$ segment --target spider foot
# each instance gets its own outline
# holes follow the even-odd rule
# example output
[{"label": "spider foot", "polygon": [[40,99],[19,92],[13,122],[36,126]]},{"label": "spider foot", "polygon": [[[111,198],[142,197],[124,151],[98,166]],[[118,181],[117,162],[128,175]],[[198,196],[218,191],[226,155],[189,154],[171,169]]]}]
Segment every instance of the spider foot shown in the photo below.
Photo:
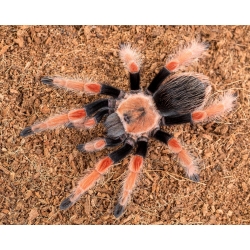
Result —
[{"label": "spider foot", "polygon": [[114,216],[117,218],[119,218],[123,213],[125,209],[126,208],[118,203],[115,207],[114,210]]},{"label": "spider foot", "polygon": [[53,82],[53,78],[46,76],[42,78],[41,79],[42,83],[47,84],[45,85],[53,86],[54,85]]},{"label": "spider foot", "polygon": [[194,174],[191,176],[189,176],[189,179],[195,182],[199,182],[200,180],[200,178],[198,174]]},{"label": "spider foot", "polygon": [[80,144],[76,146],[77,150],[81,152],[85,152],[84,146],[86,145],[84,144]]},{"label": "spider foot", "polygon": [[27,127],[21,131],[20,136],[24,137],[34,134],[34,132],[31,127],[30,125],[29,127]]},{"label": "spider foot", "polygon": [[75,128],[74,123],[70,122],[66,124],[65,127],[68,128]]},{"label": "spider foot", "polygon": [[68,197],[61,202],[60,206],[60,210],[65,210],[72,206],[74,203],[70,200],[71,196]]}]

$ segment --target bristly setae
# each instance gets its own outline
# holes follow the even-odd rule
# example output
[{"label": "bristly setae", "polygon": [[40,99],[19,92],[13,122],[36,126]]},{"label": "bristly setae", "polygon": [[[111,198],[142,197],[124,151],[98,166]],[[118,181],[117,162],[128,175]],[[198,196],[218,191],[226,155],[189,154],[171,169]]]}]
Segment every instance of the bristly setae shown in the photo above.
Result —
[{"label": "bristly setae", "polygon": [[184,148],[179,141],[170,134],[161,130],[161,127],[178,124],[205,122],[223,115],[233,109],[237,97],[229,91],[207,106],[207,102],[211,89],[208,78],[201,74],[193,73],[184,73],[174,74],[177,70],[197,60],[207,48],[207,44],[194,41],[177,52],[175,56],[170,57],[163,67],[150,83],[144,92],[140,87],[140,69],[142,62],[140,53],[129,45],[123,45],[120,50],[120,57],[129,73],[130,85],[130,92],[127,93],[104,83],[70,80],[58,77],[44,77],[40,80],[45,84],[86,93],[87,94],[104,94],[112,97],[105,99],[101,99],[86,105],[79,109],[72,110],[67,113],[54,116],[44,121],[25,128],[21,133],[23,137],[42,131],[64,125],[69,128],[90,129],[103,120],[107,131],[106,137],[98,138],[84,144],[77,145],[77,149],[82,152],[92,152],[123,144],[120,148],[97,162],[91,172],[84,176],[69,196],[61,202],[60,209],[64,210],[69,208],[107,172],[112,165],[120,161],[130,153],[136,145],[136,150],[129,163],[127,176],[124,182],[120,196],[114,211],[114,217],[121,217],[128,202],[142,168],[144,159],[146,155],[148,146],[148,138],[152,137],[166,144],[172,152],[176,154],[189,179],[195,182],[199,181],[198,167],[193,158]]}]

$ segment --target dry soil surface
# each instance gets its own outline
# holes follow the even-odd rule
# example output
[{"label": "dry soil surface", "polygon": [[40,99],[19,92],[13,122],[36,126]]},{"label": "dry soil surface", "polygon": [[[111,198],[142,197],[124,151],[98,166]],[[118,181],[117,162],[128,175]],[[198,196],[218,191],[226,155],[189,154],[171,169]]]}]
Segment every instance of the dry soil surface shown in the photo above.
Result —
[{"label": "dry soil surface", "polygon": [[[0,224],[7,224],[206,224],[249,224],[250,220],[249,208],[250,196],[249,147],[249,120],[250,26],[0,26],[0,118]],[[213,96],[218,96],[229,88],[238,94],[237,105],[234,110],[225,117],[205,124],[199,124],[193,127],[189,125],[181,125],[164,128],[185,144],[199,162],[200,172],[200,183],[194,183],[186,178],[175,157],[166,146],[151,138],[147,158],[138,184],[123,216],[117,220],[113,215],[113,208],[117,201],[129,161],[128,157],[112,168],[101,181],[85,194],[73,207],[65,211],[59,211],[60,202],[67,196],[87,170],[93,168],[95,162],[113,149],[108,149],[94,153],[82,153],[77,151],[76,145],[86,142],[106,132],[101,124],[92,130],[86,131],[63,128],[48,131],[25,138],[19,136],[21,130],[38,120],[42,120],[53,114],[76,108],[99,98],[98,96],[89,96],[50,87],[40,83],[41,76],[56,75],[71,78],[83,79],[88,78],[106,82],[127,91],[129,90],[128,75],[119,58],[119,47],[121,43],[130,43],[141,51],[143,58],[143,66],[141,72],[141,85],[144,89],[178,46],[185,44],[195,38],[209,42],[210,46],[206,56],[197,63],[186,68],[185,71],[193,71],[205,74],[210,78]]]}]

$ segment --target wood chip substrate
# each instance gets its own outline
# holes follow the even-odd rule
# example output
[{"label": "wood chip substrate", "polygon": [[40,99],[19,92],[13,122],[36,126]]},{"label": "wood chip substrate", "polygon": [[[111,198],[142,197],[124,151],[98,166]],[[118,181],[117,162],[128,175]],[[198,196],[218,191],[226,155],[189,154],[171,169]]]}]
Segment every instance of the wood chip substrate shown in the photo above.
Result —
[{"label": "wood chip substrate", "polygon": [[[250,26],[0,26],[0,224],[9,225],[70,225],[74,224],[99,225],[112,225],[116,224],[145,225],[155,224],[159,225],[184,224],[215,225],[250,224],[250,169],[249,163],[250,141],[250,106]],[[158,141],[150,139],[148,152],[140,178],[124,214],[117,220],[113,215],[113,210],[119,196],[123,181],[126,175],[130,157],[113,166],[110,171],[73,206],[67,210],[60,211],[59,206],[62,200],[68,196],[81,177],[93,167],[96,161],[115,149],[109,148],[93,153],[83,153],[76,150],[77,145],[105,134],[104,125],[100,124],[91,130],[78,130],[64,127],[42,132],[28,137],[19,137],[22,129],[55,114],[80,107],[101,97],[92,96],[44,85],[40,80],[44,76],[59,76],[75,79],[89,79],[110,84],[125,91],[129,91],[129,81],[128,74],[119,57],[120,44],[129,43],[142,54],[141,87],[145,88],[176,49],[195,39],[208,42],[209,47],[204,58],[182,70],[202,73],[210,78],[213,99],[230,89],[237,94],[237,104],[232,112],[221,118],[202,124],[193,125],[188,124],[165,127],[164,130],[175,135],[197,160],[200,171],[200,183],[195,183],[187,179],[175,156],[170,151],[167,146]]]}]

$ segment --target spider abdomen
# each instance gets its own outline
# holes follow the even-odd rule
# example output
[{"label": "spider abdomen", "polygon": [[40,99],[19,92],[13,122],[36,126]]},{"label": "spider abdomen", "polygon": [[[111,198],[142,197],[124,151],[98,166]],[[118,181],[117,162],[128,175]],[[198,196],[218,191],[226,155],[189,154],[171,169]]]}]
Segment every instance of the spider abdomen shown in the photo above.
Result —
[{"label": "spider abdomen", "polygon": [[206,94],[206,90],[208,86],[208,80],[202,76],[197,74],[193,75],[186,75],[182,74],[182,75],[171,77],[165,81],[159,89],[155,93],[153,97],[156,106],[159,111],[163,116],[176,115],[186,114],[192,112],[203,104]]}]

